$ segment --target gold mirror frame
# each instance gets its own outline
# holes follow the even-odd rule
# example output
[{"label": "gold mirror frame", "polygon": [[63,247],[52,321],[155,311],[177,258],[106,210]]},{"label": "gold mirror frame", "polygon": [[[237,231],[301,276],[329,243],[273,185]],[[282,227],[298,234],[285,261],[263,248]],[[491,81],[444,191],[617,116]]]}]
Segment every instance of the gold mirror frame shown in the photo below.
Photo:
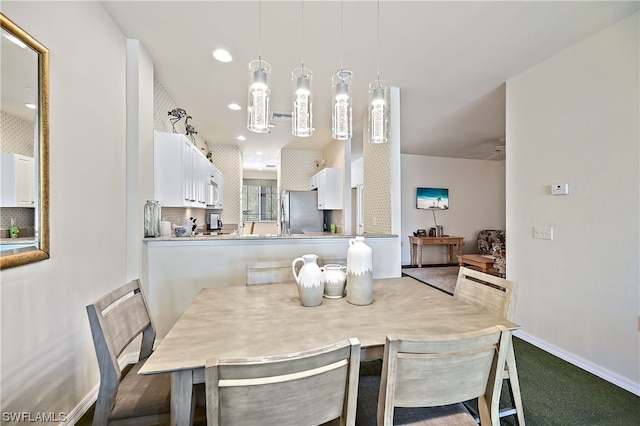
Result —
[{"label": "gold mirror frame", "polygon": [[37,127],[38,131],[38,142],[36,147],[37,161],[38,166],[37,181],[38,186],[37,190],[36,223],[39,223],[38,238],[38,247],[33,249],[25,249],[21,252],[0,257],[0,269],[4,269],[41,261],[49,258],[49,156],[49,50],[0,12],[0,27],[14,35],[38,54],[38,109]]}]

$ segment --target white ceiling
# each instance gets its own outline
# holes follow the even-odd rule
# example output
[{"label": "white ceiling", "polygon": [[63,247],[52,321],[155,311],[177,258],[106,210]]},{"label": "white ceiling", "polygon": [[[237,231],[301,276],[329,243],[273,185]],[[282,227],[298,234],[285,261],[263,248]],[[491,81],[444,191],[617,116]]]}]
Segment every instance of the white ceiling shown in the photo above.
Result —
[{"label": "white ceiling", "polygon": [[[353,151],[356,155],[362,152],[361,118],[366,110],[368,83],[376,78],[376,65],[379,57],[380,78],[401,89],[401,153],[464,158],[476,153],[493,151],[505,136],[505,81],[637,10],[639,1],[568,1],[380,1],[379,55],[378,54],[377,2],[349,0],[342,2],[343,25],[341,30],[341,1],[281,1],[265,0],[260,3],[253,1],[103,1],[103,5],[127,37],[140,40],[153,59],[157,77],[175,101],[193,117],[190,122],[207,142],[218,144],[239,144],[246,164],[276,163],[279,148],[320,149],[328,143],[343,143],[331,140],[331,76],[343,66],[353,71],[354,127]],[[271,110],[291,112],[291,71],[300,65],[303,54],[305,67],[313,71],[314,119],[315,134],[307,139],[291,136],[290,122],[276,122],[271,134],[254,134],[246,130],[248,63],[259,55],[273,67],[271,81]],[[215,48],[225,48],[234,56],[231,63],[220,63],[211,54]],[[231,111],[226,106],[234,101],[243,107],[243,111]],[[247,137],[245,142],[236,141],[239,134]]]}]

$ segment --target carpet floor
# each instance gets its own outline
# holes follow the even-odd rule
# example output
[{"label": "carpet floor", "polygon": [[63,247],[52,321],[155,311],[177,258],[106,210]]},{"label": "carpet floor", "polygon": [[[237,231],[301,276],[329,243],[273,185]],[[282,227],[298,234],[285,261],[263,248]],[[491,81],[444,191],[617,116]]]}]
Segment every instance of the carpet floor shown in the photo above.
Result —
[{"label": "carpet floor", "polygon": [[445,292],[449,294],[453,294],[459,269],[459,266],[438,266],[430,267],[423,266],[422,268],[412,267],[401,268],[401,273]]}]

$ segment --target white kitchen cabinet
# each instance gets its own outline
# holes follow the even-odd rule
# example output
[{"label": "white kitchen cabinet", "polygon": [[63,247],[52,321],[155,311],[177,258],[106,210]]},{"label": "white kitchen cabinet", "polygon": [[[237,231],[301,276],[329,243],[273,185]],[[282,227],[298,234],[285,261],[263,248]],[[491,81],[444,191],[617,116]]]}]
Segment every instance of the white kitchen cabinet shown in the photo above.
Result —
[{"label": "white kitchen cabinet", "polygon": [[35,158],[13,153],[2,153],[0,162],[1,172],[1,182],[0,207],[22,207],[35,208],[35,195],[36,183],[35,174]]},{"label": "white kitchen cabinet", "polygon": [[324,210],[340,210],[343,208],[342,169],[338,168],[325,168],[311,177],[310,180],[310,188],[318,190],[318,208]]},{"label": "white kitchen cabinet", "polygon": [[217,209],[223,209],[223,185],[224,187],[223,177],[222,173],[216,168],[212,165],[209,171],[209,184],[207,190],[207,207]]},{"label": "white kitchen cabinet", "polygon": [[154,132],[154,197],[163,207],[206,207],[211,163],[185,135],[173,133]]}]

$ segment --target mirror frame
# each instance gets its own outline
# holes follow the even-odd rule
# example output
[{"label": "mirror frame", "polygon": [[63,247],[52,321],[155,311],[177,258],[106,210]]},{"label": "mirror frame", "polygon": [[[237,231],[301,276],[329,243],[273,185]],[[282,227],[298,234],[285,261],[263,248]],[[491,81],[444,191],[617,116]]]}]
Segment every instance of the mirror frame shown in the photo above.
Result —
[{"label": "mirror frame", "polygon": [[0,269],[4,269],[32,263],[50,258],[49,247],[49,50],[34,38],[0,12],[0,27],[14,35],[38,54],[38,75],[39,79],[38,86],[38,116],[37,120],[38,134],[38,143],[36,150],[38,157],[38,183],[37,194],[38,204],[36,208],[36,221],[39,222],[38,247],[32,250],[27,249],[23,252],[0,257]]}]

